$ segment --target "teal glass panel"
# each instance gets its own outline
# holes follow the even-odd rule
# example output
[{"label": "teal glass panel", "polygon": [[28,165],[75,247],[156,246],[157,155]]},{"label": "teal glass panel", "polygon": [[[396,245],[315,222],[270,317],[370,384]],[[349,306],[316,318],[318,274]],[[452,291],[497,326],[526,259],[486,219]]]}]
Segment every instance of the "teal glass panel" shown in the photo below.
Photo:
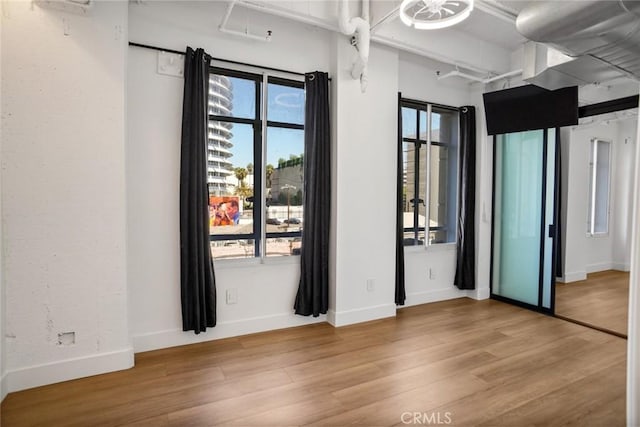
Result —
[{"label": "teal glass panel", "polygon": [[496,152],[495,177],[495,202],[494,243],[492,288],[494,294],[533,305],[538,306],[539,291],[541,230],[543,165],[543,130],[539,130],[497,136],[495,147]]}]

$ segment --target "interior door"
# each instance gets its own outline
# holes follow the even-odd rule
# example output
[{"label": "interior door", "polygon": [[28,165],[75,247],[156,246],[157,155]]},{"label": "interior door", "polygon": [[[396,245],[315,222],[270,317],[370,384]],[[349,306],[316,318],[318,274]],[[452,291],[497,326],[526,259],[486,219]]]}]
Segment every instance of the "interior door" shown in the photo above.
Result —
[{"label": "interior door", "polygon": [[555,283],[555,226],[556,208],[555,204],[557,143],[555,129],[548,129],[496,135],[494,147],[494,185],[491,289],[492,298],[511,302],[541,311],[553,312],[553,287]]}]

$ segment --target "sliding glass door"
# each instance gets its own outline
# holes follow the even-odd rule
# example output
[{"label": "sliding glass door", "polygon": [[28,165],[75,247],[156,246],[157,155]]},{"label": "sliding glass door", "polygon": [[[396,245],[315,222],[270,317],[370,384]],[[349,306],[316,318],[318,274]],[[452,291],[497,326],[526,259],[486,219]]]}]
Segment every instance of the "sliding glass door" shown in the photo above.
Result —
[{"label": "sliding glass door", "polygon": [[556,132],[552,129],[522,132],[495,136],[494,150],[494,193],[491,289],[493,298],[516,303],[541,311],[553,311],[553,286],[555,282],[554,256],[555,246],[555,229],[556,147]]}]

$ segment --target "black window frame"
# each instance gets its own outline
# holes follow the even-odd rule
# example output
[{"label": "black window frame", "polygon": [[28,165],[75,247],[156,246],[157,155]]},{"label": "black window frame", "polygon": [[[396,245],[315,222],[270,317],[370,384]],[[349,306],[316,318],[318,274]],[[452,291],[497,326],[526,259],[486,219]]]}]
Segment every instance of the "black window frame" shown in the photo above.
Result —
[{"label": "black window frame", "polygon": [[[414,144],[414,175],[413,190],[414,198],[408,201],[403,199],[403,206],[411,205],[413,209],[413,227],[403,227],[403,233],[413,232],[413,238],[403,238],[403,246],[415,246],[440,244],[449,242],[430,243],[430,232],[442,231],[453,234],[455,242],[456,224],[448,221],[442,226],[429,226],[430,216],[428,210],[425,219],[426,226],[419,226],[419,204],[424,203],[426,207],[430,200],[422,200],[427,194],[420,194],[420,153],[422,149],[429,149],[431,145],[445,147],[457,154],[457,144],[453,142],[429,141],[432,129],[428,127],[429,120],[428,115],[430,110],[434,112],[443,111],[459,113],[459,108],[444,105],[405,98],[401,98],[399,105],[401,117],[403,108],[415,110],[416,118],[415,138],[404,137],[404,123],[400,130],[401,134],[399,139],[401,145],[398,149],[403,150],[403,143]],[[426,131],[423,139],[420,134],[421,122],[421,111],[427,116]],[[425,176],[431,173],[429,165],[425,165]],[[457,207],[458,190],[456,185],[454,198]],[[458,175],[458,162],[456,158],[456,170],[454,174]],[[424,232],[424,242],[420,238],[420,232]],[[457,124],[459,129],[460,121],[458,116]],[[401,179],[406,180],[404,172]],[[425,186],[429,185],[427,179]]]},{"label": "black window frame", "polygon": [[[278,128],[304,130],[304,124],[281,122],[267,120],[268,111],[263,111],[263,87],[265,75],[267,84],[276,84],[305,90],[305,82],[293,80],[267,74],[259,74],[236,70],[215,66],[210,66],[209,75],[213,74],[253,81],[255,89],[255,97],[254,118],[245,118],[213,114],[208,114],[208,122],[214,121],[250,125],[253,130],[253,164],[254,176],[252,201],[253,229],[251,233],[241,234],[209,234],[210,242],[248,240],[254,242],[254,255],[242,258],[258,258],[267,257],[266,240],[270,238],[291,238],[302,237],[302,228],[296,231],[266,232],[266,217],[263,219],[263,213],[269,205],[269,201],[264,197],[263,170],[266,166],[266,159],[262,155],[267,153],[263,148],[266,141],[266,134],[263,135],[263,123],[265,131],[271,128]],[[265,240],[263,245],[263,235]]]}]

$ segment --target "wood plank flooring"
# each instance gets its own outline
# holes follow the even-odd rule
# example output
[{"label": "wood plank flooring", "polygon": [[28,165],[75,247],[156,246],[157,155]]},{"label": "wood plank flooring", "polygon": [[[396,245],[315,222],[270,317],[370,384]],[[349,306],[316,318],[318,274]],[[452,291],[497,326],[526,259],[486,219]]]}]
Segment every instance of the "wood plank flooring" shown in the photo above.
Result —
[{"label": "wood plank flooring", "polygon": [[1,422],[3,427],[22,426],[303,426],[403,426],[406,422],[449,421],[455,426],[625,426],[625,374],[626,340],[611,335],[492,300],[460,299],[402,309],[395,318],[340,328],[320,324],[138,354],[134,369],[9,394],[2,405]]},{"label": "wood plank flooring", "polygon": [[601,272],[589,274],[586,280],[568,283],[556,283],[556,314],[591,325],[618,333],[626,336],[628,327],[629,272],[609,270]]}]

